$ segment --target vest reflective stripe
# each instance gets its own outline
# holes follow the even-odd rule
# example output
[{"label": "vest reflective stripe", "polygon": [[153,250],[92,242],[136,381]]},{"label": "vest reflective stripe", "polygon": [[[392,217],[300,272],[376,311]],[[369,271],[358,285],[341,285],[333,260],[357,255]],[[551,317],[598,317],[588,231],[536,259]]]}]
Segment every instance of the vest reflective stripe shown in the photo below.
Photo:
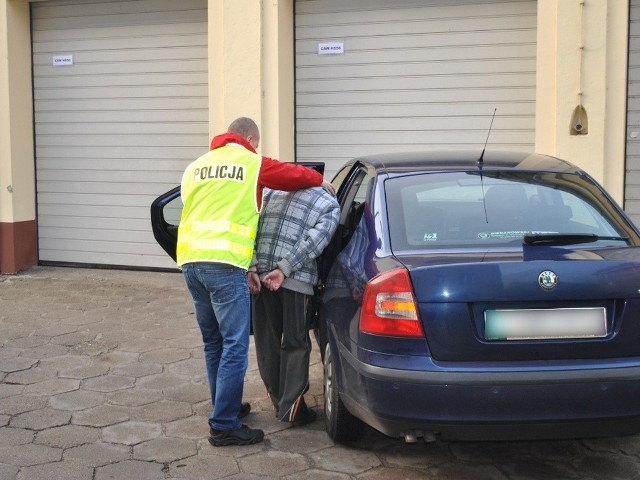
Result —
[{"label": "vest reflective stripe", "polygon": [[183,232],[192,231],[204,232],[209,231],[225,231],[255,240],[257,236],[257,230],[248,226],[237,224],[227,221],[205,221],[201,222],[194,222],[182,229]]},{"label": "vest reflective stripe", "polygon": [[256,196],[258,178],[262,157],[236,144],[229,144],[207,153],[188,166],[184,173],[181,186],[184,206],[178,232],[177,257],[178,266],[192,262],[218,262],[231,264],[243,268],[248,268],[252,258],[255,239],[257,235],[258,211]]},{"label": "vest reflective stripe", "polygon": [[[231,253],[238,257],[235,262],[230,262],[234,259],[226,259],[231,263],[235,264],[245,258],[251,259],[253,252],[253,247],[249,247],[244,245],[227,240],[195,240],[182,244],[181,248],[185,248],[193,252],[202,251],[204,257],[209,256],[208,253],[212,253],[215,251]],[[199,260],[207,261],[201,258]],[[193,256],[197,257],[197,253]]]}]

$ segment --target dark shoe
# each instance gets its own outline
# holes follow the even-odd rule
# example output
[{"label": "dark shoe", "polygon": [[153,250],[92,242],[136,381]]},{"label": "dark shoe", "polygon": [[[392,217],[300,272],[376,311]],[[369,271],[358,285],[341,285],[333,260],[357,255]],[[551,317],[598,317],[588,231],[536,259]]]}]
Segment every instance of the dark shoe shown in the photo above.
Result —
[{"label": "dark shoe", "polygon": [[251,411],[251,407],[250,403],[246,402],[242,402],[238,416],[240,420],[241,419],[247,416]]},{"label": "dark shoe", "polygon": [[221,430],[211,429],[211,435],[208,440],[211,445],[216,447],[220,446],[241,445],[239,446],[249,445],[261,442],[264,437],[264,432],[259,429],[252,429],[245,425],[242,425],[241,428],[234,430]]},{"label": "dark shoe", "polygon": [[315,421],[317,417],[317,413],[313,410],[309,408],[305,405],[302,407],[294,419],[290,423],[294,426],[301,426],[309,424]]}]

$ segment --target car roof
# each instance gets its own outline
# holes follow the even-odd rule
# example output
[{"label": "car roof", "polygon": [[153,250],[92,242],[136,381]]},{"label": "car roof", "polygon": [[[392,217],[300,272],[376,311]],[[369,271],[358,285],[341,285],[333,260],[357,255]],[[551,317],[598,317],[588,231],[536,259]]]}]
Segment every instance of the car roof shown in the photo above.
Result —
[{"label": "car roof", "polygon": [[[435,151],[403,152],[371,155],[355,158],[352,162],[359,162],[370,166],[379,173],[402,173],[422,171],[436,171],[467,170],[478,167],[482,151],[459,150]],[[482,170],[501,170],[538,171],[570,173],[583,173],[582,170],[569,162],[547,155],[525,152],[495,151],[486,151],[482,157]]]}]

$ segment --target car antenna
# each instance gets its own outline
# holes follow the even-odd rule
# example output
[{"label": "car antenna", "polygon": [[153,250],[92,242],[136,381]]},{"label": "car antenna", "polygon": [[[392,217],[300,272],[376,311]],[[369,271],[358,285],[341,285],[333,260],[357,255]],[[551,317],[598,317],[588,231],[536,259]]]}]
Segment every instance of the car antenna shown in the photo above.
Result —
[{"label": "car antenna", "polygon": [[486,208],[486,204],[483,179],[482,173],[483,159],[490,133],[491,133],[493,123],[497,109],[497,106],[494,110],[491,121],[483,149],[479,158],[478,161],[477,160],[480,176],[482,193],[483,205],[485,221],[488,225],[488,216]]},{"label": "car antenna", "polygon": [[480,168],[481,167],[486,148],[492,128],[493,123],[497,109],[495,106],[490,125],[485,142],[483,149],[480,156],[478,160],[478,164]]}]

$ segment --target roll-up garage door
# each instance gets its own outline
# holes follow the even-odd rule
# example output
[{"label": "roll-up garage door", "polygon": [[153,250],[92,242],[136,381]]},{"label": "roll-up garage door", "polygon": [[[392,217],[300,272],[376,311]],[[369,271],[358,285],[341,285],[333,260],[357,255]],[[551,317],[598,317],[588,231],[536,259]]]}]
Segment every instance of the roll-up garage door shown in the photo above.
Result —
[{"label": "roll-up garage door", "polygon": [[346,159],[365,154],[426,149],[483,149],[494,109],[496,113],[488,147],[503,150],[532,151],[535,143],[536,1],[424,0],[406,0],[390,2],[386,0],[296,0],[296,152],[298,161],[326,161],[328,177]]},{"label": "roll-up garage door", "polygon": [[630,5],[628,85],[627,122],[625,191],[624,208],[636,225],[640,225],[640,0],[631,0]]},{"label": "roll-up garage door", "polygon": [[53,0],[32,4],[34,99],[35,116],[39,258],[41,262],[148,267],[175,267],[173,263],[155,242],[150,228],[149,207],[155,197],[180,183],[181,172],[189,162],[206,151],[208,146],[207,29],[207,0],[132,0],[104,1],[82,0]]}]

